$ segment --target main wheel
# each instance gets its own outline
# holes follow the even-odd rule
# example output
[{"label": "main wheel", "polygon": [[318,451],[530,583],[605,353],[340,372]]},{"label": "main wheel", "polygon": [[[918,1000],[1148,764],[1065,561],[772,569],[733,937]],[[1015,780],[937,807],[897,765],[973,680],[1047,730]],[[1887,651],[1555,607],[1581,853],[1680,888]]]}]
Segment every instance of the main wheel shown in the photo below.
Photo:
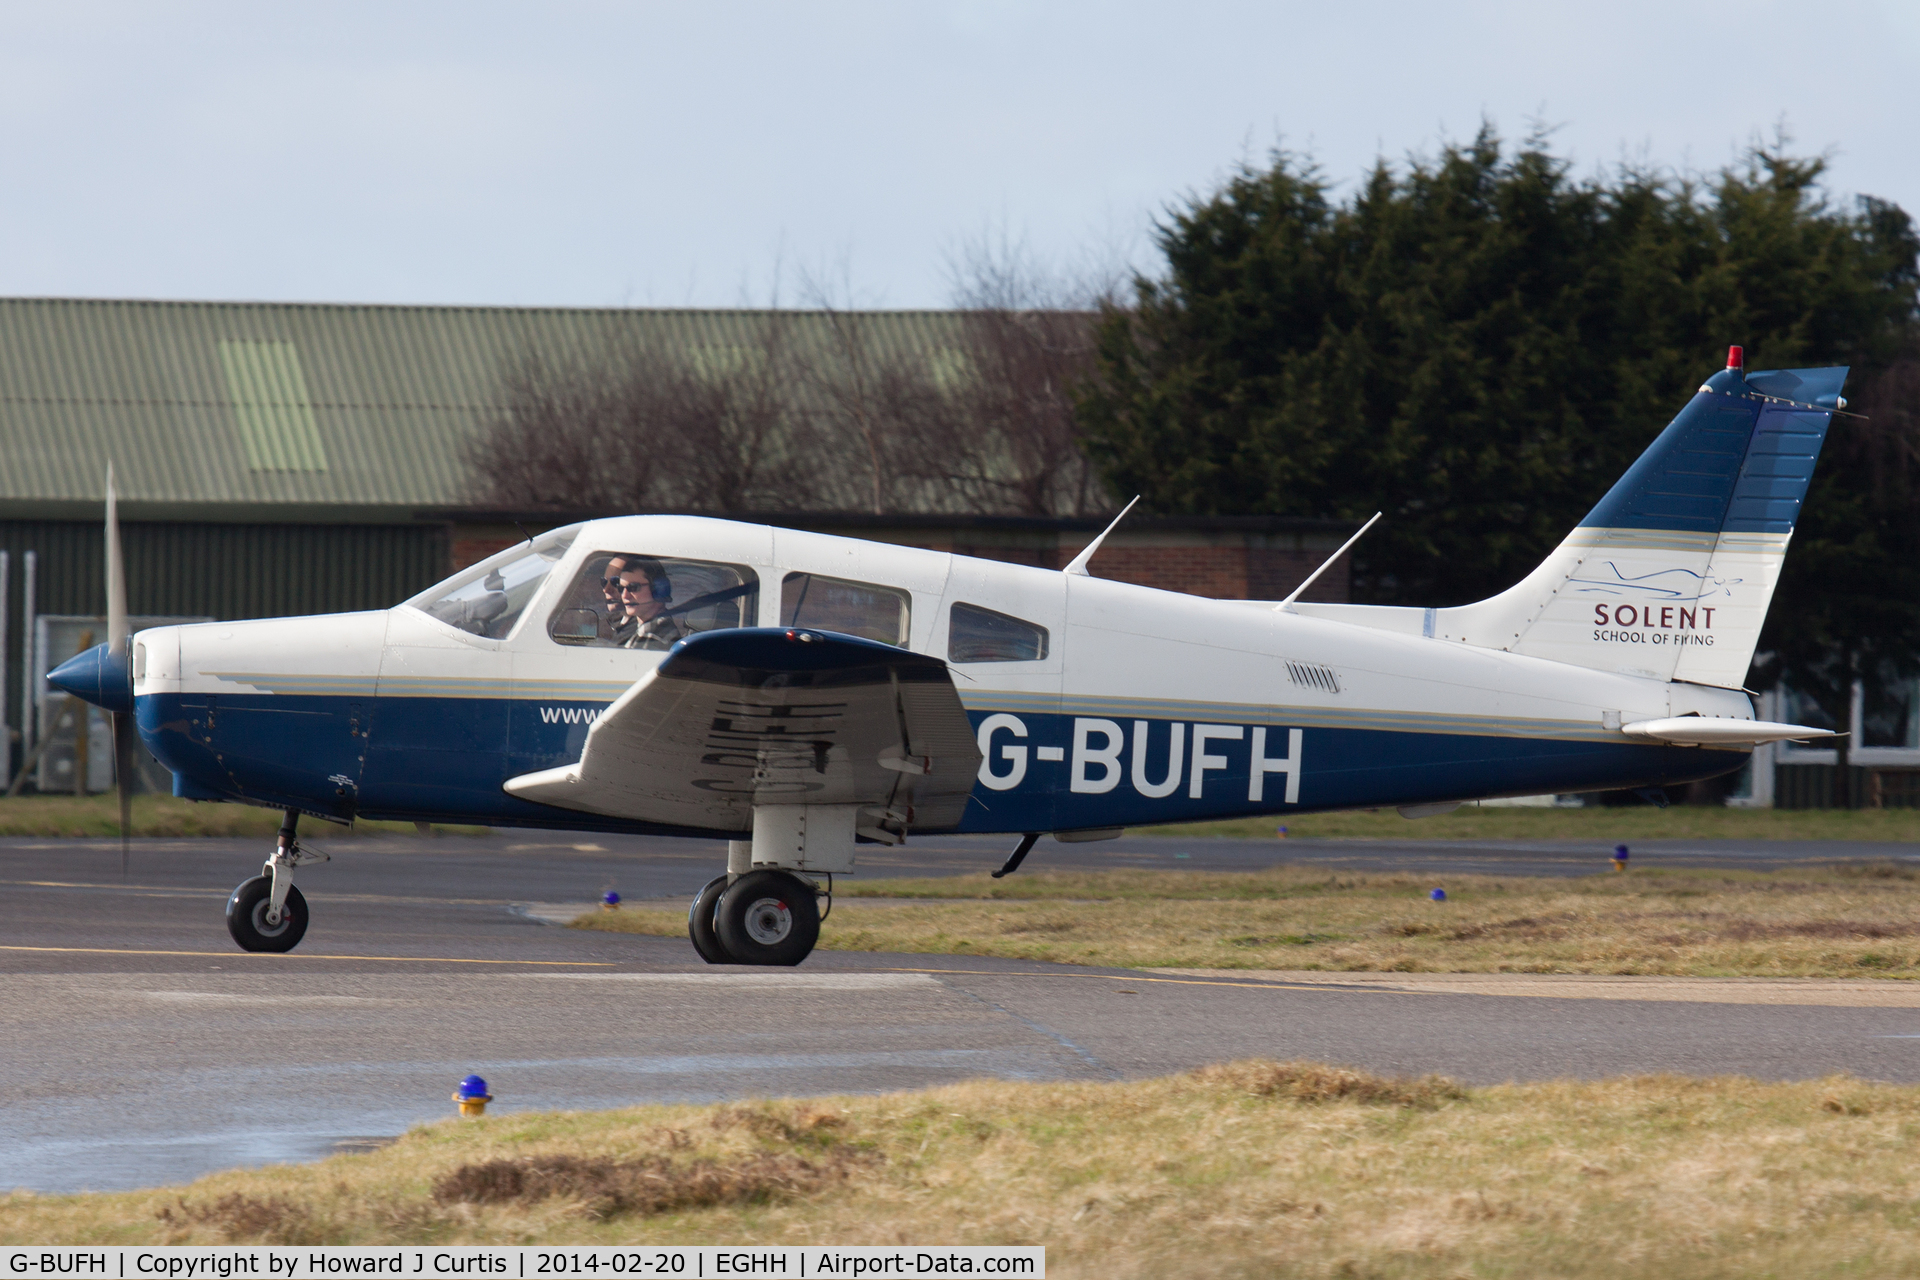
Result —
[{"label": "main wheel", "polygon": [[710,964],[725,964],[733,962],[715,932],[715,917],[719,900],[728,886],[728,876],[721,875],[707,884],[696,897],[690,909],[688,929],[692,945],[701,958]]},{"label": "main wheel", "polygon": [[763,869],[743,875],[721,894],[714,923],[721,944],[734,962],[743,964],[792,966],[800,964],[817,944],[820,922],[815,888],[790,874]]},{"label": "main wheel", "polygon": [[290,885],[278,924],[269,924],[266,919],[271,897],[272,881],[269,876],[257,876],[244,882],[235,889],[226,906],[226,923],[232,938],[244,950],[252,952],[286,952],[296,946],[304,936],[309,920],[308,909],[299,888]]}]

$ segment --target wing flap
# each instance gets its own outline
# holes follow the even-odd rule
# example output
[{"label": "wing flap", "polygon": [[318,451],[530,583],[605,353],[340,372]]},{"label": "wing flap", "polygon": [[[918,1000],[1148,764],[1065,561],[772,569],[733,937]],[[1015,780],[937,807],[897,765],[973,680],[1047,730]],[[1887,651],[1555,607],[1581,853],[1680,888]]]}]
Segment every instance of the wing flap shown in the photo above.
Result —
[{"label": "wing flap", "polygon": [[622,694],[589,730],[579,763],[515,777],[504,785],[510,795],[559,807],[670,825],[738,832],[750,829],[755,804],[863,805],[892,811],[920,830],[957,826],[978,772],[980,752],[944,662],[866,639],[818,631],[746,628],[704,633],[679,643],[658,668]]}]

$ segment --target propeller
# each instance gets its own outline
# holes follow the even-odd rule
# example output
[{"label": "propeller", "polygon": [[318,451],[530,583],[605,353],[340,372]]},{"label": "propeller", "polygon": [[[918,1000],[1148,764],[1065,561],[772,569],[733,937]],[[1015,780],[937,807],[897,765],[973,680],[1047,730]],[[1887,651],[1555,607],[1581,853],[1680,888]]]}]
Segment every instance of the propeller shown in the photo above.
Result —
[{"label": "propeller", "polygon": [[[124,568],[117,518],[117,501],[112,464],[109,460],[106,475],[105,541],[105,568],[108,652],[131,664],[127,651],[130,636]],[[114,754],[114,767],[122,842],[122,875],[124,882],[129,875],[132,792],[138,731],[131,711],[113,710],[111,714]]]}]

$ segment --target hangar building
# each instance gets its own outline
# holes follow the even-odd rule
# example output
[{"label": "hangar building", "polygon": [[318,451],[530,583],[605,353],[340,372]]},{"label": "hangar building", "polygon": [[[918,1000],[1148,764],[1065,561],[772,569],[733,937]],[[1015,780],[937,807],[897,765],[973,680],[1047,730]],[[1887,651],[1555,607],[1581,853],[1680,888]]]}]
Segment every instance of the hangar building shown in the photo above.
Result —
[{"label": "hangar building", "polygon": [[[13,778],[40,716],[22,705],[39,694],[35,674],[68,655],[33,650],[72,645],[104,607],[102,504],[107,463],[115,466],[132,614],[145,617],[259,618],[386,607],[523,536],[515,522],[537,529],[608,512],[514,512],[482,508],[465,451],[497,410],[503,372],[531,353],[564,361],[642,339],[692,350],[735,345],[754,312],[372,306],[0,298],[0,540],[8,583],[1,594],[7,777]],[[1101,575],[1218,597],[1275,598],[1286,593],[1351,532],[1346,523],[1272,518],[1135,518],[1123,525],[1095,561]],[[764,517],[786,525],[1056,567],[1083,547],[1103,520],[907,512],[879,515],[822,512]],[[956,313],[905,312],[864,316],[880,340],[903,352],[937,353],[957,340]],[[1345,560],[1316,583],[1310,598],[1347,599]],[[75,620],[49,630],[47,618]]]}]

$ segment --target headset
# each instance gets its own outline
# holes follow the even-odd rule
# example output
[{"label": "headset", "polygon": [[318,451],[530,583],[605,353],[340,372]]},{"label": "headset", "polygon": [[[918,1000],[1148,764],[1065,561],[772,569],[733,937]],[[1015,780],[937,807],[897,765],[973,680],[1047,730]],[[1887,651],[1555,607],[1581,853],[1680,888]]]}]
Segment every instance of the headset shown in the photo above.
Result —
[{"label": "headset", "polygon": [[649,557],[631,557],[626,570],[648,573],[649,592],[652,599],[657,602],[667,602],[671,598],[673,590],[671,581],[664,564]]}]

